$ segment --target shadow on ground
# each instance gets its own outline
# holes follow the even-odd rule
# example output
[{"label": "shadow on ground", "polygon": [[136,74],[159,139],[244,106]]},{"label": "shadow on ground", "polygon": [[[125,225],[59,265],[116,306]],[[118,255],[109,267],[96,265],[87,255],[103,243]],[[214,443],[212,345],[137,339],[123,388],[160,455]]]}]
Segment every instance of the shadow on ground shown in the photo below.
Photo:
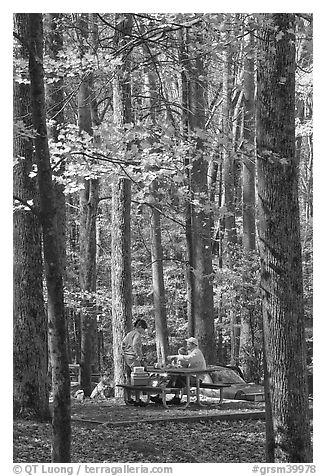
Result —
[{"label": "shadow on ground", "polygon": [[106,400],[94,400],[86,399],[82,402],[72,398],[72,418],[74,422],[106,423],[106,424],[119,425],[134,423],[177,420],[179,421],[207,419],[233,419],[239,415],[239,417],[248,418],[250,414],[254,418],[257,413],[260,418],[264,418],[264,403],[258,402],[232,401],[225,400],[221,405],[207,398],[203,401],[203,406],[199,407],[195,402],[191,403],[189,407],[184,410],[183,405],[172,405],[167,410],[161,405],[151,403],[144,407],[136,407],[132,405],[127,405],[120,399],[111,398]]}]

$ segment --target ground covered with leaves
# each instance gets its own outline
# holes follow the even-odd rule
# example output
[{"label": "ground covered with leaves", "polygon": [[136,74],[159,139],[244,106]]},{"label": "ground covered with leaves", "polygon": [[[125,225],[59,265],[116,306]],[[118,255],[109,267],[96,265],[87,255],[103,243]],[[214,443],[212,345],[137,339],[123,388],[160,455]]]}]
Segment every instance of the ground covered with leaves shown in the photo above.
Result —
[{"label": "ground covered with leaves", "polygon": [[[104,425],[98,425],[92,428],[73,425],[72,434],[72,462],[91,463],[137,463],[219,463],[242,462],[264,462],[264,422],[251,420],[243,421],[207,421],[203,420],[197,423],[191,422],[141,423],[119,427],[115,427]],[[51,446],[51,424],[38,424],[26,421],[17,421],[14,425],[14,463],[44,463],[51,462],[50,452]]]},{"label": "ground covered with leaves", "polygon": [[[240,410],[244,413],[263,409],[262,405],[246,402],[226,402],[221,405],[205,403],[203,408],[193,404],[186,410],[173,405],[167,410],[160,405],[151,404],[144,408],[130,407],[110,399],[102,402],[87,401],[83,402],[72,402],[72,462],[89,463],[197,463],[260,462],[264,460],[265,423],[261,420],[208,420],[207,417],[212,418],[227,414],[232,415]],[[46,463],[51,461],[51,425],[47,423],[36,423],[24,420],[14,421],[14,463]]]},{"label": "ground covered with leaves", "polygon": [[[71,454],[73,463],[256,463],[265,461],[265,440],[264,403],[237,401],[225,401],[221,405],[203,397],[203,406],[199,407],[193,403],[186,409],[173,405],[167,410],[161,405],[150,404],[145,407],[126,406],[122,401],[111,398],[103,401],[86,400],[82,402],[72,399],[72,443]],[[26,420],[15,420],[14,425],[14,435],[13,458],[15,463],[51,463],[51,423],[37,423]]]},{"label": "ground covered with leaves", "polygon": [[197,420],[202,417],[211,417],[229,415],[237,413],[246,414],[260,412],[264,412],[264,403],[239,401],[225,401],[220,405],[217,399],[202,396],[200,401],[204,404],[200,407],[194,403],[195,398],[191,398],[192,402],[189,407],[185,409],[183,404],[178,406],[172,404],[167,410],[163,406],[151,403],[145,407],[136,407],[132,405],[126,406],[121,399],[110,398],[106,400],[93,400],[89,399],[79,402],[75,399],[72,399],[72,416],[73,420],[79,420],[102,423],[106,423],[118,426],[131,422],[147,421],[148,422],[162,420],[166,421],[172,419],[188,419]]}]

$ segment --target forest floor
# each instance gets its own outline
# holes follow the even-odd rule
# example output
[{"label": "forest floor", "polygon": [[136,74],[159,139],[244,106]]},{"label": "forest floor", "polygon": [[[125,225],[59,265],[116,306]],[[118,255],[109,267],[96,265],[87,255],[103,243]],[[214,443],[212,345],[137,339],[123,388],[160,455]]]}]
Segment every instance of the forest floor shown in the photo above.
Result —
[{"label": "forest floor", "polygon": [[202,396],[201,400],[204,406],[200,407],[193,402],[184,410],[183,405],[177,406],[172,404],[167,410],[161,405],[151,403],[145,407],[136,407],[132,405],[125,405],[123,401],[113,398],[98,401],[89,399],[79,402],[73,399],[72,412],[72,417],[73,421],[82,425],[94,426],[94,424],[105,424],[111,426],[123,426],[135,424],[141,422],[145,422],[149,423],[153,422],[182,421],[198,421],[202,419],[237,419],[236,415],[240,413],[242,418],[248,418],[249,414],[254,418],[264,418],[264,403],[226,400],[221,404],[217,403],[216,399]]},{"label": "forest floor", "polygon": [[[253,418],[261,417],[264,407],[261,403],[225,401],[222,405],[210,402],[207,398],[202,409],[193,403],[186,409],[173,405],[167,410],[161,405],[150,404],[146,407],[127,406],[122,402],[112,398],[104,401],[84,400],[82,403],[72,398],[72,462],[77,463],[185,463],[255,462],[264,461],[264,448],[265,426],[264,421],[250,418],[243,420],[236,416],[240,411],[246,419],[251,414],[256,414]],[[26,420],[15,420],[14,425],[14,447],[13,458],[15,463],[46,463],[51,461],[51,423],[37,423]]]},{"label": "forest floor", "polygon": [[[173,405],[167,410],[161,405],[150,404],[146,407],[127,406],[120,401],[113,398],[103,401],[84,400],[82,403],[72,398],[72,446],[71,451],[73,463],[253,463],[264,462],[265,438],[264,403],[233,401],[226,401],[221,405],[212,402],[207,398],[202,409],[193,403],[185,410]],[[37,423],[25,420],[15,420],[14,425],[14,444],[13,459],[15,463],[51,463],[51,423]]]}]

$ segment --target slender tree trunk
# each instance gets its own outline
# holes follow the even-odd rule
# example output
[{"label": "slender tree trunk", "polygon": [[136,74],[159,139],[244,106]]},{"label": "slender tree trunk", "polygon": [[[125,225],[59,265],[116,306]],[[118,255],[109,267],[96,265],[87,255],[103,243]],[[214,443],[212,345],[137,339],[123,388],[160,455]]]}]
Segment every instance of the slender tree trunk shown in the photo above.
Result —
[{"label": "slender tree trunk", "polygon": [[[115,385],[124,383],[124,363],[122,351],[122,340],[127,331],[132,329],[132,292],[131,269],[130,230],[131,185],[129,179],[120,178],[114,182],[112,189],[112,243],[111,252],[112,282],[112,317],[113,351]],[[121,396],[121,392],[118,392],[116,387],[116,397]]]},{"label": "slender tree trunk", "polygon": [[[46,90],[46,102],[48,130],[48,136],[54,143],[58,142],[58,137],[60,132],[60,128],[64,125],[64,86],[63,79],[55,76],[55,81],[47,83]],[[56,223],[58,242],[57,240],[61,270],[64,282],[66,278],[66,199],[64,193],[64,185],[55,180],[53,183],[55,196],[56,208]],[[59,54],[63,48],[63,38],[61,20],[61,14],[46,14],[44,19],[45,25],[45,46],[46,52],[52,60],[57,60]],[[65,169],[65,160],[58,167],[54,169],[54,176],[61,177]],[[69,324],[69,312],[67,312],[66,321],[68,342],[67,343],[68,358],[70,362]]]},{"label": "slender tree trunk", "polygon": [[[131,180],[122,176],[117,176],[112,186],[112,243],[111,256],[112,278],[112,322],[113,344],[114,373],[115,385],[123,383],[124,379],[124,364],[122,352],[122,341],[126,331],[131,329],[132,321],[132,292],[131,259],[130,213],[131,207]],[[130,71],[130,59],[124,59],[122,63],[117,69],[113,85],[113,106],[115,123],[122,128],[126,123],[130,123],[132,119],[131,102]],[[132,14],[117,14],[117,20],[116,47],[121,46],[127,41],[132,30]],[[122,396],[121,390],[116,387],[116,397]]]},{"label": "slender tree trunk", "polygon": [[82,300],[83,306],[81,312],[81,341],[80,372],[81,388],[84,390],[85,396],[90,396],[92,389],[91,383],[92,365],[97,361],[95,349],[97,345],[96,338],[97,324],[96,315],[97,317],[96,299],[94,295],[96,291],[96,224],[98,201],[98,181],[92,179],[88,181],[84,181],[84,188],[80,194],[80,282],[81,292],[85,294]]},{"label": "slender tree trunk", "polygon": [[[243,247],[244,253],[250,260],[250,253],[255,250],[256,243],[255,232],[255,223],[256,219],[255,214],[256,201],[255,196],[255,127],[255,85],[254,62],[254,40],[253,33],[250,33],[247,42],[247,52],[244,61],[244,66],[243,89],[244,93],[243,102],[243,143],[244,153],[242,157],[243,161],[242,200],[243,234]],[[251,320],[245,307],[241,313],[240,355],[240,360],[243,372],[246,378],[252,379],[252,367],[250,364],[254,355],[254,343],[251,338],[252,333],[250,328],[251,324]],[[253,289],[245,285],[251,279],[243,272],[243,278],[245,298],[247,303],[251,302]]]},{"label": "slender tree trunk", "polygon": [[[165,294],[163,272],[163,255],[161,239],[161,232],[160,213],[156,208],[151,210],[151,222],[150,226],[151,236],[151,247],[152,269],[153,293],[155,317],[156,345],[158,362],[164,364],[166,363],[166,357],[168,353],[168,335],[166,311]],[[157,191],[156,181],[154,180],[151,187],[151,191],[154,198]]]},{"label": "slender tree trunk", "polygon": [[[84,294],[82,301],[81,320],[81,345],[80,368],[80,376],[81,386],[84,391],[85,396],[90,396],[92,389],[91,381],[92,365],[97,359],[94,350],[97,346],[97,317],[95,291],[96,293],[96,223],[98,203],[98,190],[99,184],[97,179],[84,180],[84,187],[80,194],[80,285],[82,294]],[[78,94],[78,117],[79,129],[93,136],[91,107],[91,90],[90,86],[91,78],[91,73],[82,79]],[[88,14],[81,14],[79,23],[81,39],[80,50],[81,60],[86,53],[84,45],[84,40],[89,40],[89,21]]]},{"label": "slender tree trunk", "polygon": [[[193,240],[191,220],[192,208],[192,202],[193,196],[191,188],[191,171],[190,173],[191,158],[189,154],[186,154],[184,161],[187,189],[187,196],[185,200],[185,231],[187,255],[186,273],[187,305],[188,335],[195,336],[195,323],[194,300],[193,249]],[[180,44],[179,52],[181,69],[180,78],[181,100],[182,115],[181,126],[181,134],[184,141],[189,140],[191,131],[190,90],[190,82],[189,73],[190,67],[188,47],[189,47],[189,31],[180,30],[179,38]]]},{"label": "slender tree trunk", "polygon": [[244,66],[244,103],[243,126],[243,137],[245,153],[243,155],[243,182],[242,191],[243,213],[243,246],[244,250],[249,252],[255,250],[255,108],[254,110],[255,99],[254,48],[253,32],[251,33],[248,45],[250,48],[248,55],[245,59]]},{"label": "slender tree trunk", "polygon": [[[63,79],[55,77],[56,81],[47,85],[46,90],[46,96],[47,118],[49,123],[48,130],[48,137],[57,143],[60,129],[64,124],[64,90]],[[64,193],[64,186],[53,181],[57,208],[56,213],[58,241],[59,256],[63,277],[65,277],[66,263],[66,202]],[[61,14],[46,14],[45,19],[46,32],[45,39],[45,43],[46,51],[50,58],[54,60],[58,60],[58,54],[63,50],[63,42],[62,27],[60,26]],[[54,174],[59,177],[65,171],[64,161],[55,169]]]},{"label": "slender tree trunk", "polygon": [[[199,345],[203,352],[208,363],[216,363],[216,344],[214,326],[213,293],[212,282],[213,275],[212,266],[210,224],[210,211],[205,209],[205,205],[209,199],[207,179],[208,175],[208,165],[203,156],[204,148],[202,138],[197,134],[195,149],[191,164],[190,188],[194,199],[198,204],[191,203],[191,231],[193,267],[192,271],[193,277],[194,335],[199,339]],[[184,62],[189,80],[187,85],[189,109],[188,124],[189,132],[197,132],[205,129],[205,70],[202,56],[194,47],[188,52],[192,59],[186,58]],[[203,43],[202,35],[198,29],[193,35],[192,41],[197,45]]]},{"label": "slender tree trunk", "polygon": [[[209,201],[213,207],[216,200],[217,185],[218,169],[218,165],[217,161],[215,157],[211,157],[209,161],[208,168],[208,185]],[[212,242],[212,254],[216,250],[215,239],[215,235],[214,218],[212,213],[210,225],[211,231],[211,237],[214,237],[214,245]]]},{"label": "slender tree trunk", "polygon": [[53,432],[52,453],[52,462],[70,462],[71,427],[70,416],[70,382],[67,352],[67,341],[63,291],[63,283],[56,237],[55,199],[53,190],[52,175],[47,138],[45,106],[44,78],[43,67],[43,27],[42,14],[28,14],[29,26],[30,48],[29,69],[31,85],[32,110],[33,126],[37,134],[34,142],[36,161],[38,170],[37,174],[40,198],[40,208],[43,237],[45,272],[48,296],[49,341],[52,370],[53,406],[52,428]]},{"label": "slender tree trunk", "polygon": [[[186,236],[187,252],[186,277],[187,304],[188,335],[189,336],[195,336],[195,320],[194,297],[194,280],[193,267],[194,263],[193,258],[193,239],[191,221],[191,210],[192,206],[190,202],[189,196],[187,199],[185,215]],[[189,191],[191,196],[190,189]]]},{"label": "slender tree trunk", "polygon": [[[76,222],[79,221],[75,218],[71,220],[71,225],[69,228],[69,236],[67,242],[67,253],[70,257],[70,264],[71,268],[76,276],[78,276],[80,266],[79,253],[79,223]],[[70,324],[71,332],[73,336],[72,348],[74,349],[73,356],[73,363],[80,363],[80,345],[81,341],[80,330],[80,313],[79,309],[77,309],[72,305],[68,309],[70,316]],[[78,209],[78,203],[79,197],[74,197],[70,196],[68,203],[73,209]]]},{"label": "slender tree trunk", "polygon": [[[151,251],[153,292],[154,307],[156,347],[157,355],[157,361],[161,364],[165,364],[168,353],[168,335],[165,294],[163,270],[163,255],[161,235],[161,221],[160,206],[158,196],[159,181],[155,177],[150,186],[150,191],[155,207],[151,208],[150,213],[150,237]],[[148,46],[144,45],[143,51],[146,62],[150,65],[145,67],[144,76],[144,86],[143,90],[144,94],[143,106],[144,108],[146,125],[149,129],[155,126],[156,119],[155,102],[154,102],[157,85],[151,67],[152,58]],[[154,167],[153,172],[158,171]],[[150,138],[152,143],[155,141]]]},{"label": "slender tree trunk", "polygon": [[[47,318],[44,307],[43,290],[42,282],[43,274],[41,240],[41,226],[38,217],[29,210],[19,207],[14,212],[13,220],[14,282],[13,345],[14,353],[13,357],[14,369],[14,414],[18,416],[26,416],[41,420],[50,418],[48,399],[49,395],[47,373]],[[33,140],[18,135],[14,136],[14,156],[20,158],[14,169],[13,182],[13,188],[14,196],[26,202],[32,199],[36,210],[38,200],[35,179],[30,178],[28,174],[32,171],[33,151]],[[25,128],[31,128],[32,123],[31,112],[30,85],[14,82],[14,121],[23,121]],[[29,38],[28,23],[28,18],[26,14],[15,14],[14,19],[15,32],[23,41],[19,49],[15,50],[15,56],[19,59],[28,60],[28,51],[26,47]]]},{"label": "slender tree trunk", "polygon": [[[218,256],[218,264],[220,269],[224,268],[223,267],[223,247],[225,230],[224,221],[224,217],[218,218],[217,229],[215,236],[215,242],[213,243],[212,252]],[[223,191],[222,193],[223,185],[223,167],[221,163],[218,167],[218,204],[221,209],[223,202]],[[222,158],[222,153],[220,155]]]},{"label": "slender tree trunk", "polygon": [[[223,80],[222,95],[223,99],[222,108],[222,129],[224,137],[223,164],[224,192],[224,204],[226,211],[224,218],[225,235],[227,256],[229,264],[232,265],[232,249],[235,244],[237,239],[236,235],[235,218],[235,197],[234,174],[234,160],[229,138],[232,130],[231,123],[231,101],[230,97],[231,91],[230,83],[231,79],[230,69],[231,65],[230,46],[226,44],[223,56]],[[227,44],[229,39],[229,38],[224,33],[224,39]]]},{"label": "slender tree trunk", "polygon": [[312,141],[313,143],[312,137],[310,134],[307,138],[308,148],[308,168],[307,173],[308,171],[307,192],[306,217],[307,222],[313,218],[313,146]]},{"label": "slender tree trunk", "polygon": [[259,230],[259,249],[261,257],[261,284],[263,309],[264,345],[266,364],[267,407],[270,405],[272,421],[267,424],[267,441],[273,441],[274,445],[268,444],[267,461],[302,463],[312,462],[311,441],[310,437],[304,324],[301,247],[300,240],[298,194],[298,169],[295,159],[295,59],[294,14],[266,14],[259,42],[259,51],[257,75],[258,86],[257,95],[257,155]]}]

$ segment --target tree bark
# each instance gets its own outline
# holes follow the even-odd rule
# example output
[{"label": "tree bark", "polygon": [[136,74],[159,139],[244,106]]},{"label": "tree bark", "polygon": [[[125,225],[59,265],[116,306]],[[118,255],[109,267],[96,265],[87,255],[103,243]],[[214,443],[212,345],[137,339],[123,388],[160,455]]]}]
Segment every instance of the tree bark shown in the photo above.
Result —
[{"label": "tree bark", "polygon": [[[14,286],[13,331],[13,359],[14,415],[19,416],[45,420],[50,418],[48,399],[49,395],[47,373],[47,316],[44,308],[43,289],[43,270],[41,240],[41,227],[39,219],[32,211],[21,208],[17,208],[14,212],[13,220]],[[38,208],[38,198],[35,180],[29,177],[33,163],[33,143],[32,138],[25,138],[17,134],[14,138],[13,148],[15,157],[19,158],[14,170],[13,179],[13,191],[15,196],[24,201],[33,200],[34,209]],[[25,128],[31,128],[32,123],[31,112],[30,85],[15,82],[13,90],[14,94],[14,121],[23,121]],[[28,18],[26,14],[15,14],[14,19],[15,32],[23,40],[19,49],[15,49],[15,57],[19,59],[28,60],[28,51],[26,47],[29,38],[28,23]]]},{"label": "tree bark", "polygon": [[[168,334],[165,293],[163,268],[163,255],[161,235],[161,221],[160,206],[158,197],[159,181],[155,177],[150,185],[150,191],[155,207],[150,209],[150,239],[151,251],[152,273],[153,296],[155,325],[155,334],[157,358],[157,362],[161,364],[166,364],[166,357],[168,354]],[[144,85],[143,90],[144,94],[143,107],[146,115],[144,119],[149,130],[156,125],[156,117],[155,94],[157,87],[154,74],[151,70],[152,64],[152,59],[148,45],[144,45],[143,50],[144,55],[147,65],[144,72]],[[155,138],[149,137],[150,142],[154,143]],[[153,167],[153,172],[157,172],[157,168]]]},{"label": "tree bark", "polygon": [[[70,256],[69,264],[74,276],[78,279],[79,263],[79,223],[77,217],[77,213],[79,213],[79,197],[71,194],[68,198],[69,209],[73,209],[77,211],[72,215],[70,225],[68,228],[69,232],[67,243],[67,255]],[[70,333],[72,334],[70,356],[72,363],[80,363],[80,344],[81,340],[80,333],[80,313],[79,308],[75,308],[74,303],[71,303],[67,310],[69,314]],[[73,285],[77,287],[78,283],[74,280]]]},{"label": "tree bark", "polygon": [[[195,336],[195,330],[194,294],[193,255],[193,240],[191,220],[192,201],[191,178],[190,166],[191,162],[190,156],[186,154],[184,161],[185,172],[187,188],[187,195],[185,198],[185,230],[187,257],[186,270],[185,275],[187,295],[187,308],[188,336]],[[190,69],[189,52],[189,34],[188,30],[181,29],[179,33],[179,39],[180,43],[179,50],[179,59],[181,68],[180,77],[181,100],[180,103],[182,112],[181,123],[181,136],[185,142],[189,140],[191,131],[190,106],[190,80],[189,73]]]},{"label": "tree bark", "polygon": [[81,387],[84,391],[85,396],[90,396],[92,389],[91,379],[92,367],[97,360],[96,350],[97,344],[97,311],[95,294],[96,290],[96,224],[98,201],[98,180],[93,179],[89,180],[84,180],[84,188],[80,193],[80,286],[83,297],[80,321],[81,342],[80,351],[80,375]]},{"label": "tree bark", "polygon": [[[46,103],[48,123],[48,137],[54,142],[58,142],[58,136],[60,131],[60,127],[64,125],[64,88],[63,79],[57,78],[55,82],[47,84],[46,89]],[[66,263],[66,202],[64,192],[64,185],[56,183],[55,179],[53,183],[57,208],[56,213],[58,242],[59,256],[63,277],[65,277]],[[45,14],[45,44],[46,52],[52,60],[57,60],[59,52],[63,50],[63,41],[62,28],[60,24],[61,18],[61,14]],[[64,160],[57,169],[56,167],[54,173],[58,177],[65,171]]]},{"label": "tree bark", "polygon": [[31,85],[32,110],[33,126],[36,132],[36,137],[34,142],[36,161],[38,170],[37,174],[40,198],[40,209],[43,237],[43,245],[46,281],[48,297],[49,341],[52,370],[53,407],[52,426],[52,462],[70,462],[71,427],[70,414],[70,380],[67,353],[67,341],[63,291],[63,283],[57,244],[56,211],[50,160],[47,137],[45,103],[43,60],[43,25],[42,14],[28,14],[30,47],[29,70]]},{"label": "tree bark", "polygon": [[202,350],[208,363],[215,363],[217,357],[214,325],[213,292],[212,282],[213,278],[210,227],[210,211],[205,208],[209,197],[207,180],[208,174],[208,164],[203,156],[204,146],[200,133],[205,127],[205,70],[202,55],[198,53],[195,46],[203,42],[201,31],[197,30],[192,34],[192,38],[186,38],[185,46],[188,48],[183,51],[183,65],[186,71],[185,96],[183,104],[188,103],[188,112],[185,124],[188,129],[189,139],[194,132],[195,144],[194,154],[191,158],[190,187],[190,198],[192,198],[189,214],[191,222],[190,235],[191,246],[190,251],[193,265],[190,269],[193,281],[193,287],[194,335],[199,339],[199,346]]},{"label": "tree bark", "polygon": [[[97,353],[93,351],[97,346],[97,316],[95,292],[96,292],[96,227],[97,211],[99,199],[98,195],[99,183],[98,179],[83,179],[84,188],[80,191],[80,286],[82,294],[81,325],[81,334],[80,377],[81,387],[84,391],[85,396],[90,396],[92,389],[91,377],[92,371],[92,364],[97,361]],[[91,105],[91,73],[88,73],[82,80],[78,93],[78,118],[79,130],[93,136]],[[82,60],[87,51],[84,46],[84,40],[89,41],[89,21],[88,14],[81,14],[79,19],[80,35],[80,58]]]},{"label": "tree bark", "polygon": [[[49,82],[46,86],[46,101],[48,132],[48,137],[54,143],[58,142],[58,137],[60,132],[60,128],[64,126],[64,83],[62,78],[58,78],[54,72],[55,78],[55,82]],[[66,199],[64,193],[64,185],[55,179],[53,182],[56,206],[56,216],[57,238],[60,265],[64,283],[66,279]],[[45,34],[45,52],[54,61],[58,60],[58,56],[63,47],[63,34],[61,20],[62,14],[46,14],[44,18]],[[65,161],[62,161],[59,166],[54,169],[53,174],[59,178],[63,173],[65,169]],[[68,358],[70,362],[69,324],[69,311],[66,316],[66,331],[68,340],[67,343]]]},{"label": "tree bark", "polygon": [[225,32],[223,36],[226,44],[223,55],[223,67],[222,106],[222,127],[224,147],[223,148],[223,168],[224,190],[224,204],[226,211],[224,215],[224,221],[226,249],[227,257],[230,266],[232,266],[232,256],[233,248],[237,241],[235,221],[235,202],[234,169],[234,156],[230,142],[230,137],[232,130],[230,117],[231,119],[231,89],[230,85],[231,77],[230,71],[231,65],[231,53],[229,43],[229,38]]},{"label": "tree bark", "polygon": [[301,247],[300,240],[298,194],[298,169],[295,159],[295,53],[294,14],[266,14],[259,42],[259,50],[257,72],[257,155],[259,231],[258,239],[261,258],[261,285],[263,308],[263,320],[266,367],[265,382],[267,386],[266,399],[270,412],[267,427],[267,440],[269,444],[267,455],[267,462],[312,462],[312,451],[310,438],[304,326]]},{"label": "tree bark", "polygon": [[[117,175],[112,186],[112,241],[111,256],[112,278],[112,322],[113,344],[114,374],[115,385],[124,383],[124,361],[122,353],[122,341],[127,331],[132,329],[132,293],[130,215],[131,205],[131,184],[130,179]],[[122,128],[126,123],[130,123],[132,119],[130,78],[130,59],[125,58],[117,69],[115,78],[113,82],[113,104],[114,118],[116,125]],[[132,14],[117,14],[117,30],[115,41],[117,47],[123,45],[127,41],[132,30]],[[122,397],[122,390],[116,387],[115,397]]]},{"label": "tree bark", "polygon": [[[114,372],[115,385],[124,383],[124,362],[122,350],[122,341],[127,331],[131,330],[132,324],[132,292],[131,269],[130,230],[131,187],[129,179],[119,178],[114,183],[112,187],[112,244],[111,248],[112,286],[112,323]],[[120,391],[116,388],[116,397],[122,396]]]},{"label": "tree bark", "polygon": [[254,46],[253,33],[251,33],[247,44],[250,48],[244,62],[244,88],[243,105],[244,109],[243,120],[243,139],[244,143],[243,166],[243,181],[242,192],[243,214],[243,249],[248,252],[255,250],[255,159],[255,93],[254,55]]},{"label": "tree bark", "polygon": [[[255,189],[255,173],[256,167],[255,160],[255,82],[254,63],[255,47],[253,33],[251,32],[246,42],[246,55],[244,61],[243,90],[243,146],[244,152],[242,156],[243,163],[242,170],[242,207],[243,229],[243,247],[245,259],[250,260],[250,253],[255,250],[256,244],[256,215],[255,210],[256,206]],[[248,306],[242,309],[241,314],[240,353],[240,360],[243,372],[246,378],[252,381],[253,377],[253,371],[251,363],[255,357],[255,344],[252,340],[251,336],[253,335],[252,322],[250,318],[250,312],[246,311]],[[246,285],[250,280],[247,271],[243,273],[243,281],[244,285],[243,290],[245,300],[248,305],[252,300],[253,288]]]},{"label": "tree bark", "polygon": [[[166,357],[168,354],[168,334],[166,310],[163,270],[163,255],[161,239],[161,231],[160,214],[158,210],[155,208],[151,210],[151,221],[150,225],[151,239],[152,278],[155,320],[156,344],[158,362],[162,364],[166,364]],[[155,197],[157,189],[156,181],[154,180],[151,187],[152,196]]]}]

